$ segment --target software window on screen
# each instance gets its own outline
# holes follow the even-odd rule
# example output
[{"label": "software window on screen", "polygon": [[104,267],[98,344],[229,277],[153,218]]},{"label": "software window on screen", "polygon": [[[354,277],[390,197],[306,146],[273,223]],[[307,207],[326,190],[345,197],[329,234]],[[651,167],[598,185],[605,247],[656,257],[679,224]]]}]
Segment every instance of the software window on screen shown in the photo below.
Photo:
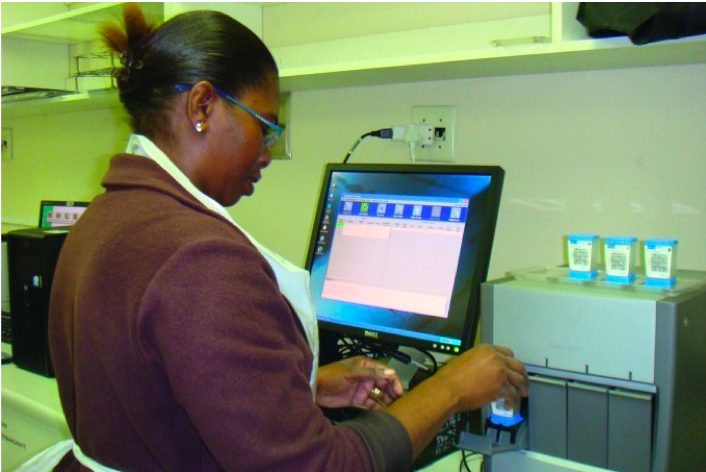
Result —
[{"label": "software window on screen", "polygon": [[339,217],[336,224],[329,265],[322,293],[323,298],[400,310],[444,318],[448,315],[462,241],[465,222],[462,218],[463,210],[468,208],[468,200],[425,197],[363,195],[342,196]]}]

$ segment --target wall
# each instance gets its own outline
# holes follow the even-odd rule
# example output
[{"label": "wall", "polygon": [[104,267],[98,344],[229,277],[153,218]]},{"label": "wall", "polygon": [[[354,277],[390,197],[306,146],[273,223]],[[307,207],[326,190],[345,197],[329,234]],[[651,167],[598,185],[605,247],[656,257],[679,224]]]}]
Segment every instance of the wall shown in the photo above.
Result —
[{"label": "wall", "polygon": [[[706,65],[688,66],[479,79],[295,93],[292,102],[293,162],[276,162],[268,169],[253,198],[241,202],[233,213],[264,242],[298,263],[304,263],[322,169],[326,162],[340,162],[355,140],[366,131],[409,122],[411,105],[443,104],[458,106],[457,159],[460,164],[500,164],[507,172],[490,272],[492,278],[514,269],[565,263],[563,237],[570,232],[594,232],[604,235],[634,235],[640,238],[662,236],[680,239],[680,268],[706,269],[706,124]],[[369,138],[361,144],[349,162],[408,163],[409,155],[403,144]]]},{"label": "wall", "polygon": [[102,192],[100,181],[108,166],[109,156],[124,149],[130,131],[121,109],[108,109],[25,117],[2,121],[2,128],[11,128],[13,133],[13,160],[2,161],[2,223],[25,224],[37,224],[39,213],[39,201],[44,200],[64,200],[89,201],[96,195]]},{"label": "wall", "polygon": [[[563,237],[570,232],[595,232],[604,235],[634,235],[638,237],[673,237],[680,240],[680,268],[706,270],[706,113],[706,65],[699,65],[444,81],[293,93],[292,102],[292,161],[275,161],[265,172],[253,198],[244,199],[231,211],[239,222],[265,244],[303,266],[324,163],[340,161],[357,138],[367,131],[409,122],[411,105],[456,105],[458,109],[457,138],[457,164],[500,164],[507,172],[490,272],[492,279],[514,269],[565,263]],[[85,198],[101,191],[98,183],[111,153],[122,149],[128,132],[116,111],[106,110],[3,121],[3,127],[14,128],[15,160],[2,162],[2,221],[9,217],[35,219],[39,198]],[[408,163],[409,153],[403,144],[367,138],[349,162]]]}]

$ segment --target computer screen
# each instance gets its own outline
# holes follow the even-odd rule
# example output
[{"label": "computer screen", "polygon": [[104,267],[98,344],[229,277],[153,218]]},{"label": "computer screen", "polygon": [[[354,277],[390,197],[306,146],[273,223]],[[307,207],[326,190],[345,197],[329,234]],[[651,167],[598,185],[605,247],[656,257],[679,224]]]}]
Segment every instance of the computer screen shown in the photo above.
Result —
[{"label": "computer screen", "polygon": [[498,166],[397,165],[328,164],[325,169],[307,260],[307,268],[310,272],[312,296],[321,328],[357,338],[368,338],[374,341],[456,354],[470,347],[477,329],[480,283],[486,280],[501,193],[504,171]]},{"label": "computer screen", "polygon": [[89,205],[89,202],[67,201],[45,201],[40,202],[40,214],[38,227],[42,228],[60,226],[70,226],[74,224]]}]

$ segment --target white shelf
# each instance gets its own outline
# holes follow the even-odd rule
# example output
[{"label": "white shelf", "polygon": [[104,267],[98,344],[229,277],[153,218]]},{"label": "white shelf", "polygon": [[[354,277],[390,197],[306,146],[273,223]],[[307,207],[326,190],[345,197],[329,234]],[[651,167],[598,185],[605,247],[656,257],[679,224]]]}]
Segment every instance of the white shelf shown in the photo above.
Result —
[{"label": "white shelf", "polygon": [[[95,41],[98,37],[97,30],[100,25],[113,19],[119,21],[122,17],[122,2],[101,2],[87,6],[79,8],[38,20],[7,27],[2,29],[2,36],[16,39],[49,43],[54,43],[71,45]],[[163,17],[163,3],[153,2],[140,3],[147,15],[161,22]]]},{"label": "white shelf", "polygon": [[95,91],[65,95],[45,99],[31,100],[22,102],[6,103],[2,104],[2,114],[3,120],[8,119],[49,114],[67,113],[95,109],[101,109],[117,107],[121,106],[119,95],[117,90],[104,90],[102,91]]},{"label": "white shelf", "polygon": [[[280,68],[281,86],[286,91],[309,90],[338,87],[483,77],[644,67],[706,63],[706,35],[671,41],[667,41],[640,46],[633,45],[627,38],[587,39],[554,43],[493,47],[463,51],[439,52],[432,54],[370,58],[361,53],[356,57],[349,56],[335,64],[312,64],[301,67],[293,66]],[[307,45],[311,57],[317,57],[318,44]]]},{"label": "white shelf", "polygon": [[[530,74],[706,63],[706,35],[636,47],[626,38],[600,39],[582,39],[581,27],[573,18],[574,3],[552,3],[550,14],[475,23],[395,32],[291,45],[271,49],[280,67],[281,88],[283,92],[410,82]],[[67,12],[3,29],[3,41],[35,45],[44,44],[46,49],[64,44],[75,48],[96,40],[96,28],[105,21],[120,18],[120,2],[94,4]],[[89,101],[104,95],[91,93],[47,101],[47,108],[28,103],[2,105],[3,114],[8,117],[51,112],[59,103],[62,108],[70,102]],[[147,13],[160,21],[164,18],[165,3],[147,2],[142,4]],[[494,47],[493,40],[507,38],[516,45]],[[538,36],[546,43],[536,44],[522,44],[522,38],[529,40]],[[34,77],[39,75],[22,71],[22,77]],[[109,106],[117,101],[107,100]],[[63,81],[71,74],[66,72]],[[28,85],[15,83],[3,85]],[[79,106],[93,107],[85,103]]]},{"label": "white shelf", "polygon": [[[98,27],[108,21],[120,22],[122,3],[114,2],[92,4],[39,19],[8,26],[2,28],[2,86],[20,86],[46,89],[76,91],[77,81],[72,78],[75,54],[102,52],[104,48],[99,39]],[[144,3],[143,8],[147,14],[158,22],[163,20],[163,3]],[[104,88],[106,82],[99,79],[89,82],[81,79],[85,88],[81,92],[96,88]],[[12,103],[12,108],[30,105],[25,103],[19,105]],[[42,11],[42,4],[36,3],[38,12]],[[8,105],[3,103],[3,113]],[[29,5],[27,13],[33,12]],[[51,103],[60,103],[52,99]]]}]

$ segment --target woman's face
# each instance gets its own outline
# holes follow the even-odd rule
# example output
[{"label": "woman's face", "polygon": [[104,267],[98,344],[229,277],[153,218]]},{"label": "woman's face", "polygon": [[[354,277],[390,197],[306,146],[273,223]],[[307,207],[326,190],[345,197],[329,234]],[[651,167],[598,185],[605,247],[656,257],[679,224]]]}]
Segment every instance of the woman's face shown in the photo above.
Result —
[{"label": "woman's face", "polygon": [[[234,205],[243,196],[253,195],[255,183],[262,177],[261,171],[271,163],[271,152],[264,143],[264,138],[267,131],[267,125],[219,95],[215,107],[216,112],[209,120],[209,136],[207,152],[193,176],[196,180],[195,185],[202,191],[225,207]],[[279,87],[276,80],[271,80],[267,86],[249,91],[236,98],[243,104],[269,121],[277,124],[279,109]]]}]

